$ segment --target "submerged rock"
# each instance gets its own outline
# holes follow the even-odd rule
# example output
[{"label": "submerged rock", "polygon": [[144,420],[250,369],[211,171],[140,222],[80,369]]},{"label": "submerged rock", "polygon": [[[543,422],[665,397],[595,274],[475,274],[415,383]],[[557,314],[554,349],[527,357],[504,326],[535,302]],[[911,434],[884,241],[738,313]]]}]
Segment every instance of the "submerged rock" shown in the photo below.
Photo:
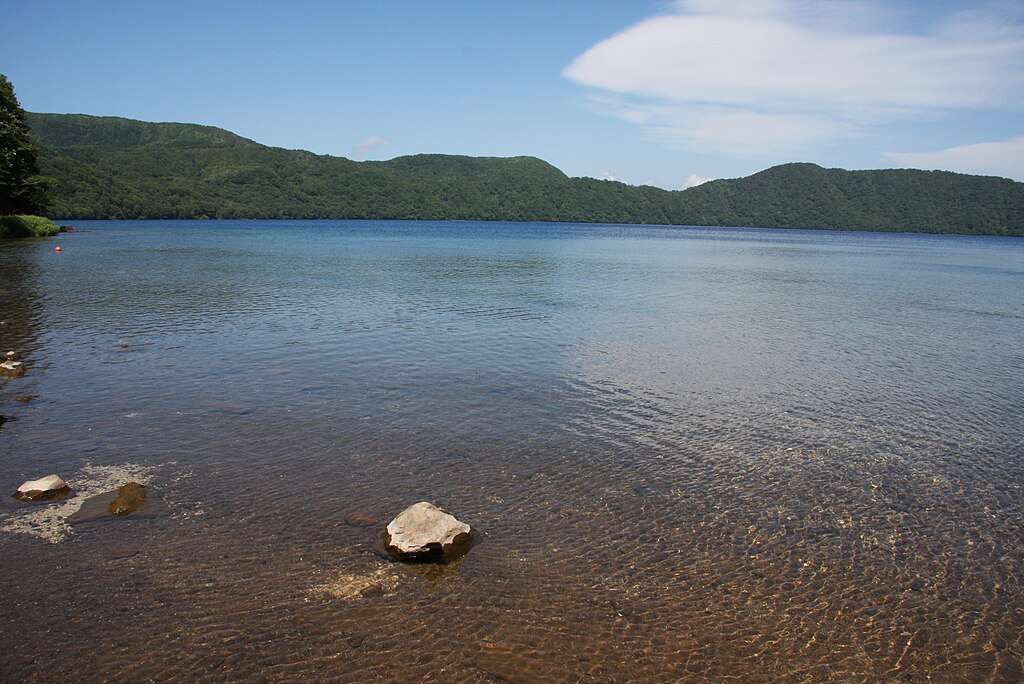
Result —
[{"label": "submerged rock", "polygon": [[345,523],[351,526],[358,527],[372,527],[377,525],[379,521],[379,518],[365,511],[354,511],[345,516]]},{"label": "submerged rock", "polygon": [[397,587],[399,583],[399,577],[392,568],[382,566],[372,571],[354,574],[341,573],[333,577],[323,584],[313,588],[312,593],[316,595],[352,600],[362,598],[376,598],[386,594]]},{"label": "submerged rock", "polygon": [[4,355],[4,361],[18,361],[22,358],[20,354],[13,350],[9,350]]},{"label": "submerged rock", "polygon": [[67,518],[67,523],[73,526],[82,524],[119,522],[126,519],[133,520],[148,520],[165,517],[170,514],[171,510],[151,487],[146,487],[134,481],[117,489],[99,493],[84,500],[78,510]]},{"label": "submerged rock", "polygon": [[384,534],[384,541],[387,551],[398,560],[409,561],[429,561],[446,563],[456,559],[468,551],[475,533],[473,529],[450,514],[428,502],[419,502],[407,508],[388,524]]},{"label": "submerged rock", "polygon": [[111,560],[124,560],[138,555],[140,552],[139,548],[132,546],[116,546],[107,551],[105,555],[106,559]]},{"label": "submerged rock", "polygon": [[51,500],[65,497],[70,491],[70,487],[56,473],[36,480],[27,481],[18,488],[13,496],[24,502],[43,500]]},{"label": "submerged rock", "polygon": [[139,509],[144,503],[146,496],[146,487],[136,482],[131,482],[119,488],[117,498],[109,504],[108,511],[115,515],[127,515]]}]

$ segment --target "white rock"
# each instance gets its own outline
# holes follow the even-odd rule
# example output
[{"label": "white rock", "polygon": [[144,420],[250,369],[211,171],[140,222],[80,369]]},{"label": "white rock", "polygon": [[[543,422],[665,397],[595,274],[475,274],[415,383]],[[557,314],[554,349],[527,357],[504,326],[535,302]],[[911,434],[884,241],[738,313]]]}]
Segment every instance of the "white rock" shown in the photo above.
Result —
[{"label": "white rock", "polygon": [[428,502],[420,502],[411,506],[398,515],[386,528],[384,539],[387,551],[400,560],[418,560],[437,561],[445,563],[457,558],[469,550],[474,532],[470,526],[458,520],[452,515]]},{"label": "white rock", "polygon": [[65,492],[71,488],[56,474],[53,474],[36,480],[27,481],[20,486],[15,493],[15,496],[23,501],[28,501],[53,497]]},{"label": "white rock", "polygon": [[25,368],[23,362],[12,360],[6,360],[0,363],[0,375],[19,377],[25,373]]}]

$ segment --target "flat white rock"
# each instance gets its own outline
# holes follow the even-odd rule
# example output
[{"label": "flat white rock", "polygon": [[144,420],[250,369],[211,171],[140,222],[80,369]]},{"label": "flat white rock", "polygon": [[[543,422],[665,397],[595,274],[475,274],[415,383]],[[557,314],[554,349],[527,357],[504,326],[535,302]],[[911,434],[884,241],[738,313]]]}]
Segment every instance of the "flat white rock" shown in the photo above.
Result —
[{"label": "flat white rock", "polygon": [[388,524],[385,533],[385,542],[388,552],[400,560],[428,560],[448,562],[464,554],[470,547],[473,534],[472,528],[445,511],[428,502],[419,502],[407,508]]},{"label": "flat white rock", "polygon": [[65,489],[69,486],[57,474],[53,474],[36,480],[27,481],[20,486],[14,495],[23,500],[32,500],[45,497],[49,494]]}]

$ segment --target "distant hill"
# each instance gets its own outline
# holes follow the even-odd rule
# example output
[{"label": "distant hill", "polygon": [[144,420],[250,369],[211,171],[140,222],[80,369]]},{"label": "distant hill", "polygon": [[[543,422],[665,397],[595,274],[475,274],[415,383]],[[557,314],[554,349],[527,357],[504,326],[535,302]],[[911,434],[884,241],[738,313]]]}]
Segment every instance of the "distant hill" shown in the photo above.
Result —
[{"label": "distant hill", "polygon": [[547,162],[531,157],[493,158],[444,155],[414,155],[383,162],[356,162],[349,159],[265,146],[215,127],[173,123],[150,123],[120,118],[54,114],[29,114],[33,136],[42,149],[42,171],[61,182],[52,216],[63,219],[272,218],[341,218],[546,221],[808,228],[1006,235],[1024,235],[1024,184],[1001,178],[909,170],[847,171],[800,163],[777,166],[745,178],[713,181],[681,192],[586,178],[570,178]]},{"label": "distant hill", "polygon": [[702,225],[746,225],[858,230],[1014,235],[1024,235],[1024,184],[1001,178],[909,169],[850,171],[823,168],[814,164],[792,163],[771,168],[744,178],[711,182],[684,191],[688,214]]}]

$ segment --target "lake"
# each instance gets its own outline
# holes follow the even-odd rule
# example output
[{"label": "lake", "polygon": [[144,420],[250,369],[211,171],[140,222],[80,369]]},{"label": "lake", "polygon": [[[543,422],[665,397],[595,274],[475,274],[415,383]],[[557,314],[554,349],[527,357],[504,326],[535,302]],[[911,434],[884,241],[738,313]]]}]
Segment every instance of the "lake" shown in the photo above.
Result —
[{"label": "lake", "polygon": [[[28,374],[0,382],[0,478],[11,493],[23,481],[57,472],[74,487],[73,498],[53,505],[0,502],[0,673],[5,681],[524,681],[1021,681],[1024,667],[1024,240],[985,237],[554,224],[321,221],[77,222],[80,233],[0,245],[0,346],[22,352]],[[459,562],[446,566],[398,565],[380,551],[382,529],[402,508],[430,500],[479,530],[478,544]],[[167,510],[135,518],[66,523],[84,497],[140,480]]]}]

